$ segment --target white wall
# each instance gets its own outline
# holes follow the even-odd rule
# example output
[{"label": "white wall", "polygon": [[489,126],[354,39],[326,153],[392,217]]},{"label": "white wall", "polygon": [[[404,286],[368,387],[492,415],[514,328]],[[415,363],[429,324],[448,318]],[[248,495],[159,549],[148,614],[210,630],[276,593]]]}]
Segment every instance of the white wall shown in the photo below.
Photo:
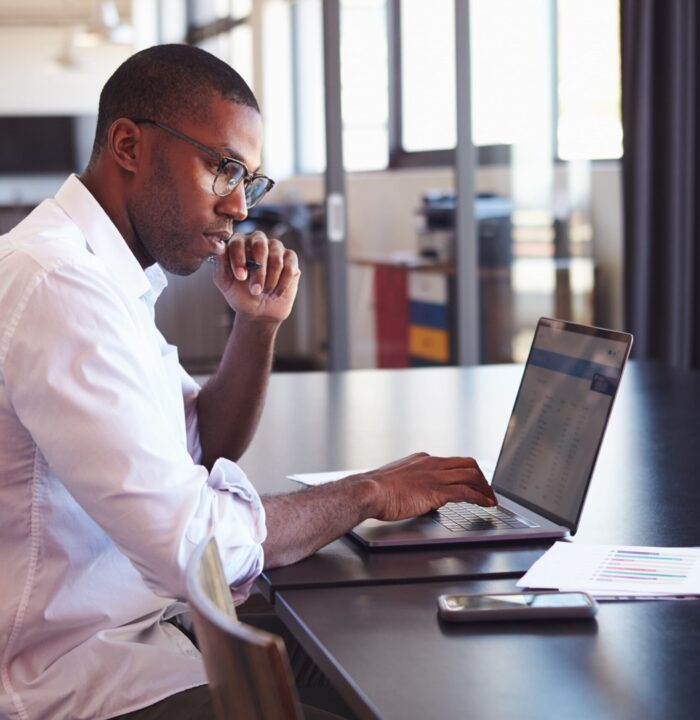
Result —
[{"label": "white wall", "polygon": [[0,28],[0,115],[80,115],[95,114],[100,91],[109,76],[133,51],[132,46],[111,44],[77,50],[75,56],[79,64],[73,69],[62,68],[55,61],[62,51],[66,38],[66,30],[53,28]]},{"label": "white wall", "polygon": [[[100,91],[108,77],[133,51],[132,46],[107,44],[91,48],[81,48],[75,53],[79,64],[74,68],[61,67],[56,61],[67,38],[67,30],[55,28],[0,28],[0,116],[82,116],[75,128],[82,133],[76,139],[80,164],[84,164],[91,146]],[[0,176],[0,205],[32,205],[55,193],[65,179],[63,175],[44,174],[40,176]]]}]

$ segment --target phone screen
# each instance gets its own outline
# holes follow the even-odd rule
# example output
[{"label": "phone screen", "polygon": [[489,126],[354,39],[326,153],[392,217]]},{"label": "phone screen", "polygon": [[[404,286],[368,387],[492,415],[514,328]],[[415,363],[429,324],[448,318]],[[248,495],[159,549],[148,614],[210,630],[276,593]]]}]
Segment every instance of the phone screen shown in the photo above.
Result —
[{"label": "phone screen", "polygon": [[555,608],[589,606],[590,602],[586,596],[580,593],[550,593],[530,594],[525,593],[521,594],[486,595],[478,596],[450,596],[445,599],[445,604],[448,610],[463,610],[470,609],[477,610],[519,608],[525,607],[542,608]]}]

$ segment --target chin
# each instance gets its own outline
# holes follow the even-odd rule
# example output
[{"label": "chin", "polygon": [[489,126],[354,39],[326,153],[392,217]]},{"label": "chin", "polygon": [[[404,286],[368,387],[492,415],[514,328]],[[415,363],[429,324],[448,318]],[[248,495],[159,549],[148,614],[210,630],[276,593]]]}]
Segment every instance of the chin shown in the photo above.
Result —
[{"label": "chin", "polygon": [[181,276],[186,276],[190,275],[199,269],[204,262],[204,258],[193,258],[189,260],[182,258],[178,259],[174,259],[159,260],[158,262],[161,267],[168,272],[174,275]]}]

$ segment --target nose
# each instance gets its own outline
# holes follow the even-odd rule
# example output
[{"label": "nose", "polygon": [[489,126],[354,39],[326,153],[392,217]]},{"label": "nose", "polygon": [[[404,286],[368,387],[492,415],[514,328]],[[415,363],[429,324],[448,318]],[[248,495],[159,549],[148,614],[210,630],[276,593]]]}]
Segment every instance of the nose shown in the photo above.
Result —
[{"label": "nose", "polygon": [[217,197],[216,209],[217,213],[233,218],[234,221],[239,222],[245,220],[248,214],[248,210],[245,195],[245,187],[244,182],[240,182],[236,188],[230,193],[223,197]]}]

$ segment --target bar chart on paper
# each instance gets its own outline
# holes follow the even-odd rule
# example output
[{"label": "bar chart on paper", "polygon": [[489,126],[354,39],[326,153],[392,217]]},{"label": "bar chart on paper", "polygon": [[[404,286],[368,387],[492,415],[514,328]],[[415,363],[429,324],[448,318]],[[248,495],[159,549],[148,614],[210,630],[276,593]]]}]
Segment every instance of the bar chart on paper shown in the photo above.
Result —
[{"label": "bar chart on paper", "polygon": [[517,583],[520,587],[586,591],[600,598],[611,597],[700,596],[700,549],[639,546],[588,545],[565,542],[557,542],[539,559]]},{"label": "bar chart on paper", "polygon": [[589,579],[597,582],[610,583],[617,587],[622,583],[633,586],[664,583],[670,585],[682,586],[692,574],[697,562],[697,555],[678,551],[667,552],[660,549],[651,550],[612,548]]},{"label": "bar chart on paper", "polygon": [[613,547],[594,572],[590,580],[605,583],[611,583],[617,587],[623,580],[626,587],[634,586],[647,590],[652,590],[661,583],[682,586],[692,574],[697,562],[697,556],[678,551],[672,552],[657,550],[628,550]]}]

